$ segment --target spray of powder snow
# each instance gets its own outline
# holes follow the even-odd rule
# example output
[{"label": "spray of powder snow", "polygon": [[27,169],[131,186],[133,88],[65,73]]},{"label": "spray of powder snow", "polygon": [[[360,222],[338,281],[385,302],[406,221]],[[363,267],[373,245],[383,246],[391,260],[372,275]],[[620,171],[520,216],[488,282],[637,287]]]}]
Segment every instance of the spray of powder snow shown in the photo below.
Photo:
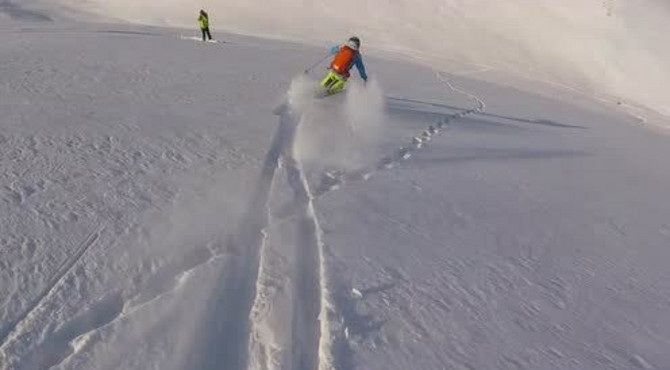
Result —
[{"label": "spray of powder snow", "polygon": [[294,153],[304,164],[312,169],[321,170],[325,169],[352,170],[368,164],[371,158],[376,158],[377,142],[384,116],[384,102],[383,93],[378,83],[373,79],[365,85],[357,80],[350,80],[344,93],[323,98],[316,98],[318,83],[305,75],[294,78],[289,91],[289,102],[300,121],[294,145]]}]

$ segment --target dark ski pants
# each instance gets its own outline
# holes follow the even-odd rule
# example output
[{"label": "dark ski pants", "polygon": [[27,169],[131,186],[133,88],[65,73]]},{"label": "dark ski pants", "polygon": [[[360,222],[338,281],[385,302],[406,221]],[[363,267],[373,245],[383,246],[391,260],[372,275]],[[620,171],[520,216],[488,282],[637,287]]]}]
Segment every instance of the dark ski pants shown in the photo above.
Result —
[{"label": "dark ski pants", "polygon": [[206,41],[206,35],[210,41],[211,39],[212,41],[212,37],[209,28],[205,28],[201,29],[202,33],[202,37],[203,41]]}]

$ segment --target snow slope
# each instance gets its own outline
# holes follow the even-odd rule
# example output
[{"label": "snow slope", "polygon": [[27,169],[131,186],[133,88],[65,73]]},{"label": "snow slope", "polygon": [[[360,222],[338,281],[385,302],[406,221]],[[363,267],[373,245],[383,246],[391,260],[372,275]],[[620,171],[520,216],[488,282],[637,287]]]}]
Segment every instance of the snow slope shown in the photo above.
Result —
[{"label": "snow slope", "polygon": [[[195,4],[185,0],[161,1],[107,0],[59,0],[60,4],[86,9],[96,14],[147,24],[194,27],[197,7],[206,7],[213,18],[213,28],[269,37],[308,41],[317,44],[342,41],[343,35],[356,34],[362,37],[366,46],[391,51],[422,60],[432,66],[454,72],[463,71],[463,63],[467,63],[466,71],[485,71],[489,74],[499,71],[517,76],[566,86],[614,103],[623,101],[647,120],[667,125],[670,103],[666,91],[670,81],[670,53],[667,49],[670,31],[667,21],[670,11],[666,0],[573,0],[551,1],[507,0],[426,0],[417,2],[376,0],[312,1],[287,0],[277,1],[249,0],[205,0]],[[666,116],[664,120],[659,119],[648,109]]]},{"label": "snow slope", "polygon": [[79,23],[49,8],[6,2],[0,6],[0,230],[0,369],[23,369],[663,369],[670,366],[669,278],[666,266],[670,241],[670,208],[665,204],[670,178],[661,161],[670,155],[666,137],[639,125],[638,120],[578,94],[537,84],[519,89],[395,60],[367,58],[374,79],[365,88],[351,81],[347,93],[322,100],[308,98],[317,74],[293,78],[324,50],[310,46],[222,34],[218,44],[194,43],[183,30],[99,23]]}]

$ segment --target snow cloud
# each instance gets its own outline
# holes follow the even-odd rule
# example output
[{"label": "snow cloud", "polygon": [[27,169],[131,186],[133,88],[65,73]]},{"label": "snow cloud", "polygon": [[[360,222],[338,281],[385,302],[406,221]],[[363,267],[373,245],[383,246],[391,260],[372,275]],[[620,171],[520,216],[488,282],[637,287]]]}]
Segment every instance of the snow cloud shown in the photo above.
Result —
[{"label": "snow cloud", "polygon": [[348,82],[346,90],[342,93],[324,98],[316,98],[318,82],[304,75],[294,78],[289,93],[289,101],[300,122],[294,145],[294,154],[311,167],[324,169],[353,170],[365,165],[370,157],[375,158],[377,140],[384,116],[384,96],[379,84],[373,79],[365,85],[354,78]]}]

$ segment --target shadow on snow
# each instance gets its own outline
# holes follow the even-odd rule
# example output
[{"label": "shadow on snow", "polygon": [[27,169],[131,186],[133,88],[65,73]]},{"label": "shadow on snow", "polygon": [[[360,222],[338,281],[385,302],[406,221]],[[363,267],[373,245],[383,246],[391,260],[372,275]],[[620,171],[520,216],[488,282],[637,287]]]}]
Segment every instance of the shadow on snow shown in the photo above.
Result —
[{"label": "shadow on snow", "polygon": [[[430,117],[437,116],[444,116],[446,113],[438,111],[444,109],[460,111],[467,111],[464,108],[445,104],[435,103],[411,99],[390,97],[386,97],[387,101],[387,109],[396,112],[407,112],[425,115]],[[556,128],[581,129],[587,129],[586,127],[577,125],[566,124],[544,119],[530,119],[507,116],[483,112],[478,112],[476,116],[507,120],[520,123],[545,126]],[[495,122],[498,125],[504,125],[503,123]],[[432,110],[426,108],[437,108]]]}]

